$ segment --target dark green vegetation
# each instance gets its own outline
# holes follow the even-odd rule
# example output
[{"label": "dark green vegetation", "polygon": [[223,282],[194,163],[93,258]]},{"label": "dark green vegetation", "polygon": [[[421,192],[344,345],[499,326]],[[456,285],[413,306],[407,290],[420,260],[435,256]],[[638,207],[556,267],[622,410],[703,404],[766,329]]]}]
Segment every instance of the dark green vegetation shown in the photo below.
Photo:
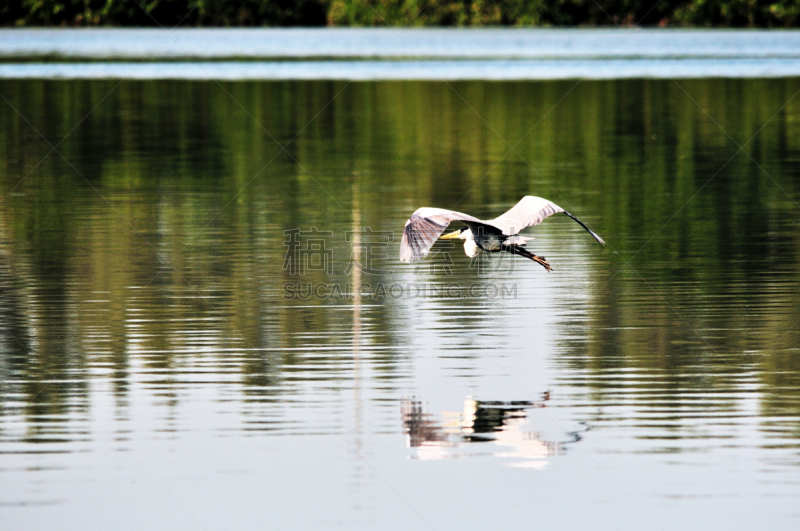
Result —
[{"label": "dark green vegetation", "polygon": [[230,26],[478,26],[604,26],[657,25],[731,27],[795,27],[800,20],[800,0],[761,1],[725,0],[661,1],[621,0],[596,2],[592,0],[501,0],[496,2],[476,1],[429,0],[79,0],[71,1],[47,0],[11,0],[0,4],[0,24],[7,26]]},{"label": "dark green vegetation", "polygon": [[[0,108],[0,281],[3,397],[28,403],[30,416],[59,412],[86,397],[92,366],[113,372],[115,392],[124,402],[133,358],[153,371],[197,363],[194,352],[206,337],[241,352],[208,353],[207,366],[240,373],[246,394],[270,396],[297,370],[313,371],[321,379],[339,379],[337,353],[299,359],[294,348],[351,344],[354,332],[376,349],[371,361],[378,378],[397,379],[413,319],[398,306],[382,300],[363,310],[364,330],[353,332],[353,312],[328,309],[334,301],[285,301],[283,283],[297,280],[281,268],[286,253],[284,229],[332,230],[333,275],[310,272],[301,280],[355,282],[345,267],[352,248],[344,233],[363,226],[396,235],[377,272],[361,281],[391,280],[407,269],[395,259],[401,226],[411,211],[422,205],[456,208],[490,218],[525,194],[545,195],[577,214],[610,243],[605,252],[569,220],[548,222],[535,232],[556,270],[547,281],[567,281],[563,294],[576,290],[576,300],[563,302],[564,317],[554,325],[562,339],[553,357],[563,373],[583,375],[570,383],[602,400],[625,392],[627,403],[643,408],[737,408],[741,375],[748,375],[747,390],[758,391],[767,431],[800,433],[800,358],[795,351],[800,333],[800,208],[794,199],[800,193],[800,80],[741,80],[506,83],[309,83],[63,82],[0,82],[0,91],[30,124],[4,103]],[[662,375],[657,383],[621,378],[627,370]],[[453,268],[468,279],[475,274],[458,250]],[[55,144],[68,135],[55,154],[30,125]],[[169,395],[176,384],[165,375],[160,388]],[[425,269],[415,279],[437,279]],[[458,302],[481,309],[481,300]],[[664,388],[683,390],[662,397]],[[720,393],[712,405],[706,393]],[[773,427],[780,416],[791,420]]]}]

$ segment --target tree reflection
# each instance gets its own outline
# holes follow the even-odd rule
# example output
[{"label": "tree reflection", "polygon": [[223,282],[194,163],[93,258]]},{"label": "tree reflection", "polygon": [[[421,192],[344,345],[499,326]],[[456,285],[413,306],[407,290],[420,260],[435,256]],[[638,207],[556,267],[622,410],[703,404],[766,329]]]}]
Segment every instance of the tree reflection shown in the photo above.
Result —
[{"label": "tree reflection", "polygon": [[[389,394],[409,375],[410,307],[387,300],[364,302],[354,331],[351,300],[283,300],[282,285],[297,278],[284,269],[284,230],[317,228],[332,231],[333,272],[308,271],[302,282],[354,282],[345,271],[352,248],[344,234],[356,226],[398,232],[410,212],[422,205],[454,207],[488,218],[530,193],[546,196],[576,213],[610,242],[611,254],[587,257],[558,223],[537,228],[538,236],[559,240],[560,259],[585,276],[580,287],[562,286],[551,304],[560,344],[552,354],[564,382],[600,403],[613,402],[623,393],[641,408],[665,407],[681,418],[682,407],[734,411],[742,399],[736,392],[753,384],[737,378],[746,372],[754,377],[764,417],[786,420],[772,435],[796,437],[800,431],[800,388],[798,384],[798,210],[793,198],[800,197],[800,99],[790,99],[800,85],[798,79],[659,81],[497,83],[352,83],[323,82],[225,83],[229,95],[201,82],[0,81],[1,92],[51,143],[59,142],[63,160],[7,105],[0,112],[0,294],[0,364],[4,410],[22,410],[29,421],[86,407],[91,370],[110,371],[117,408],[124,414],[133,380],[147,376],[147,390],[174,405],[194,366],[214,367],[220,375],[234,374],[246,400],[270,402],[301,382],[337,383],[351,380],[354,337],[359,347],[359,375]],[[496,322],[509,308],[479,300],[442,300],[432,303],[433,313],[449,320],[458,312],[481,311]],[[387,262],[359,283],[389,282],[412,273],[395,262],[391,246]],[[464,261],[452,260],[454,274],[475,275]],[[687,392],[709,390],[720,393],[713,402]],[[459,336],[466,348],[481,339]]]}]

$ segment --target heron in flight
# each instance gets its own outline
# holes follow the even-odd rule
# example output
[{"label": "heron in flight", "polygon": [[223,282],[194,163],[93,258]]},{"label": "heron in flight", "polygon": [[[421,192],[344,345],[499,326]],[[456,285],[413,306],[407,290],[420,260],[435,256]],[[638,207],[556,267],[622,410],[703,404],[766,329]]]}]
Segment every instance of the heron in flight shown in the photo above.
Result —
[{"label": "heron in flight", "polygon": [[[517,235],[521,230],[539,224],[546,218],[557,213],[564,213],[578,223],[601,244],[606,244],[603,240],[576,217],[557,205],[546,199],[533,196],[525,196],[512,208],[497,218],[489,220],[482,220],[460,212],[436,208],[424,207],[415,211],[405,225],[400,248],[400,261],[412,262],[425,257],[437,239],[458,239],[465,240],[464,247],[466,254],[472,258],[482,251],[491,252],[507,252],[525,257],[542,265],[548,272],[553,270],[543,256],[537,256],[524,248],[527,242],[534,238]],[[446,235],[442,235],[450,223],[455,221],[462,222],[465,226]]]}]

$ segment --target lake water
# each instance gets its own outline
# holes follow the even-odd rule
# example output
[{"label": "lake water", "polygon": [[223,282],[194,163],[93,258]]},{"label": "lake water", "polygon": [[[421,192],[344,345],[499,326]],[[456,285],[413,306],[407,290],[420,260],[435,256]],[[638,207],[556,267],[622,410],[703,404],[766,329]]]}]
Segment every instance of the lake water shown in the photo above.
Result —
[{"label": "lake water", "polygon": [[[800,78],[765,79],[478,81],[330,81],[0,80],[0,526],[4,529],[520,529],[713,529],[793,528],[800,517]],[[553,273],[523,259],[469,259],[459,246],[440,241],[426,261],[407,265],[396,259],[403,223],[420,205],[450,208],[492,218],[527,194],[546,196],[579,217],[609,243],[603,248],[566,216],[554,216],[532,230],[531,249],[551,262]]]},{"label": "lake water", "polygon": [[800,77],[800,31],[617,29],[435,29],[404,28],[232,29],[177,29],[173,30],[153,29],[0,29],[0,78],[83,79],[282,80],[527,80],[647,78],[676,79],[714,77],[749,78]]}]

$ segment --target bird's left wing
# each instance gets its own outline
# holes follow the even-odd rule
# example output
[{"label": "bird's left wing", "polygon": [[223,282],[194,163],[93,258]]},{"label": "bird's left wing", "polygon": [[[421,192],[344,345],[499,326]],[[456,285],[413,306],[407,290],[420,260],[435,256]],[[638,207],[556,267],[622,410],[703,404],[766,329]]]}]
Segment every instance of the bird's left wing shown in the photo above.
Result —
[{"label": "bird's left wing", "polygon": [[472,216],[459,212],[437,208],[423,207],[414,212],[405,225],[400,248],[400,260],[406,262],[413,262],[426,256],[434,243],[445,230],[452,221],[466,221],[482,223],[482,221]]}]

